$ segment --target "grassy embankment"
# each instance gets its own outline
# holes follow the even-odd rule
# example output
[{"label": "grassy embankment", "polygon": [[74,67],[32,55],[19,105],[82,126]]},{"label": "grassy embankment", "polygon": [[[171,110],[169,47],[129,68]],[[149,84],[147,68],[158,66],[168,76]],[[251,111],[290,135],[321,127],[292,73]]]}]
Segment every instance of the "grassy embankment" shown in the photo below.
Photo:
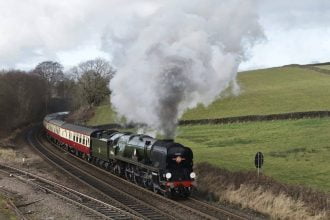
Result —
[{"label": "grassy embankment", "polygon": [[[256,151],[263,151],[265,159],[264,173],[286,183],[293,183],[302,184],[330,192],[330,169],[329,165],[330,151],[330,143],[329,139],[330,129],[330,119],[301,119],[303,120],[289,121],[258,122],[224,125],[179,126],[177,141],[192,147],[194,152],[196,161],[201,162],[206,161],[218,166],[232,170],[254,170],[253,159]],[[182,119],[192,119],[215,118],[246,115],[280,113],[297,111],[330,110],[330,77],[324,74],[296,67],[283,67],[252,71],[239,74],[238,81],[241,87],[241,92],[240,96],[222,98],[207,107],[200,106],[187,112]],[[114,114],[108,105],[97,108],[95,116],[89,123],[94,124],[112,123]]]},{"label": "grassy embankment", "polygon": [[93,117],[86,123],[89,125],[97,125],[113,123],[115,122],[116,114],[111,108],[110,105],[101,105],[95,109],[95,113]]}]

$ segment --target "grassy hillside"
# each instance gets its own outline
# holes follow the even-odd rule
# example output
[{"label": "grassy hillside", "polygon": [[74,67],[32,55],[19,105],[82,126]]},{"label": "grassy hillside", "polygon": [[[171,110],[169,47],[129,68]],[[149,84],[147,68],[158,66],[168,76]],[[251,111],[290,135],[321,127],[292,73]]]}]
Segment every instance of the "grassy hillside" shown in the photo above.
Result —
[{"label": "grassy hillside", "polygon": [[[240,73],[238,77],[238,82],[241,88],[241,94],[238,96],[232,96],[218,99],[208,107],[199,106],[186,112],[182,118],[191,120],[195,119],[214,118],[259,114],[266,114],[281,113],[297,111],[330,110],[330,76],[310,70],[297,67],[281,67],[261,70],[257,70]],[[115,113],[108,106],[104,105],[96,108],[96,114],[88,123],[92,125],[99,124],[105,124],[114,122]]]},{"label": "grassy hillside", "polygon": [[187,112],[182,119],[222,118],[222,117],[248,115],[255,114],[268,114],[288,112],[299,111],[321,110],[330,109],[330,76],[310,70],[297,67],[283,67],[281,68],[275,68],[245,72],[239,74],[238,79],[241,89],[241,94],[236,97],[230,97],[217,100],[207,108],[200,106]]},{"label": "grassy hillside", "polygon": [[316,65],[313,67],[315,67],[326,70],[330,70],[330,65]]},{"label": "grassy hillside", "polygon": [[206,161],[221,167],[231,170],[255,170],[254,163],[254,157],[257,151],[263,152],[265,159],[263,172],[267,175],[288,183],[303,184],[324,190],[330,192],[330,168],[329,164],[330,152],[330,144],[329,140],[330,128],[330,118],[323,119],[309,119],[267,122],[243,123],[220,125],[181,126],[178,130],[178,134],[177,141],[192,148],[194,153],[196,162],[201,162]]}]

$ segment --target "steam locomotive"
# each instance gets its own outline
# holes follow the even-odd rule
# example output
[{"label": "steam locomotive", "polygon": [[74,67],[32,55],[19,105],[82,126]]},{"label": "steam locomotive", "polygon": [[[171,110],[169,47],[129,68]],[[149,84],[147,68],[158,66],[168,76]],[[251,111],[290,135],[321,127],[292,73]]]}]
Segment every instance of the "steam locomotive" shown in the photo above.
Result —
[{"label": "steam locomotive", "polygon": [[190,148],[184,146],[171,140],[158,140],[149,136],[145,135],[134,134],[129,132],[121,132],[114,130],[104,130],[85,127],[65,122],[64,119],[69,112],[62,112],[48,115],[44,118],[43,124],[49,139],[66,150],[90,162],[98,165],[120,176],[124,177],[128,180],[149,189],[162,194],[167,197],[188,197],[193,187],[196,175],[193,171],[193,154]]}]

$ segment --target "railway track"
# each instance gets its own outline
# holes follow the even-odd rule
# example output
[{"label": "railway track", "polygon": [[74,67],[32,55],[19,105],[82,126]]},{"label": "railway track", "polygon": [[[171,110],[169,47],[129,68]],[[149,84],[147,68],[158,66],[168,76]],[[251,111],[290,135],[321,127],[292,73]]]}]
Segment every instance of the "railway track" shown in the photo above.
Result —
[{"label": "railway track", "polygon": [[120,209],[84,194],[52,181],[28,172],[12,167],[0,163],[0,171],[31,185],[48,193],[50,193],[84,210],[86,215],[94,219],[142,219],[138,217]]},{"label": "railway track", "polygon": [[251,217],[244,215],[244,216],[241,214],[237,214],[232,211],[227,209],[214,206],[207,203],[194,198],[191,198],[191,197],[186,200],[183,200],[181,203],[185,205],[196,209],[202,212],[207,213],[219,219],[232,219],[243,220],[250,219]]},{"label": "railway track", "polygon": [[[41,143],[39,139],[35,135],[34,131],[30,131],[27,137],[29,142],[43,157],[63,171],[82,182],[86,184],[90,187],[96,191],[97,197],[101,200],[106,203],[111,204],[132,214],[144,219],[168,219],[172,216],[167,215],[160,210],[158,210],[149,205],[138,200],[132,196],[124,192],[119,190],[113,185],[107,183],[99,179],[92,175],[95,171],[92,169],[86,172],[80,165],[76,163],[74,165],[71,154],[63,154],[63,152],[57,152],[57,155],[53,150],[57,149],[51,149],[45,145]],[[68,157],[72,160],[69,162],[67,161]]]},{"label": "railway track", "polygon": [[223,210],[217,207],[212,206],[199,200],[191,199],[180,201],[176,201],[169,199],[138,186],[108,172],[98,167],[94,166],[85,161],[67,153],[59,152],[60,148],[49,147],[45,140],[41,138],[40,133],[36,130],[28,135],[28,141],[46,158],[51,161],[62,169],[79,179],[92,186],[104,195],[108,201],[111,197],[112,202],[117,202],[116,207],[120,207],[129,212],[145,219],[247,219],[249,218],[232,213],[227,210]]}]

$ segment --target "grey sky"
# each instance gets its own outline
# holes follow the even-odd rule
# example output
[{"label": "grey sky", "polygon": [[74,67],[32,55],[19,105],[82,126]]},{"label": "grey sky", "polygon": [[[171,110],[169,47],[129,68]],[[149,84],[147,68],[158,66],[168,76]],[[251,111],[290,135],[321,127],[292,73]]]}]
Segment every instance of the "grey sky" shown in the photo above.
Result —
[{"label": "grey sky", "polygon": [[[97,57],[112,59],[112,53],[107,48],[108,42],[104,38],[110,29],[124,35],[131,30],[124,25],[129,23],[134,24],[134,17],[149,15],[166,0],[83,0],[51,0],[47,1],[41,0],[10,0],[0,0],[0,68],[19,68],[28,69],[34,67],[37,63],[47,59],[57,60],[67,67],[75,65],[81,61]],[[264,31],[266,39],[256,46],[250,51],[250,59],[241,64],[241,69],[276,66],[292,63],[330,62],[330,0],[279,0],[275,1],[267,0],[257,1],[260,21]]]},{"label": "grey sky", "polygon": [[251,55],[251,59],[247,62],[242,64],[240,68],[253,68],[275,66],[294,63],[299,63],[330,62],[330,52],[330,1],[324,0],[295,0],[287,1],[283,0],[277,1],[268,1],[260,1],[259,8],[260,22],[263,27],[267,39],[252,50]]}]

